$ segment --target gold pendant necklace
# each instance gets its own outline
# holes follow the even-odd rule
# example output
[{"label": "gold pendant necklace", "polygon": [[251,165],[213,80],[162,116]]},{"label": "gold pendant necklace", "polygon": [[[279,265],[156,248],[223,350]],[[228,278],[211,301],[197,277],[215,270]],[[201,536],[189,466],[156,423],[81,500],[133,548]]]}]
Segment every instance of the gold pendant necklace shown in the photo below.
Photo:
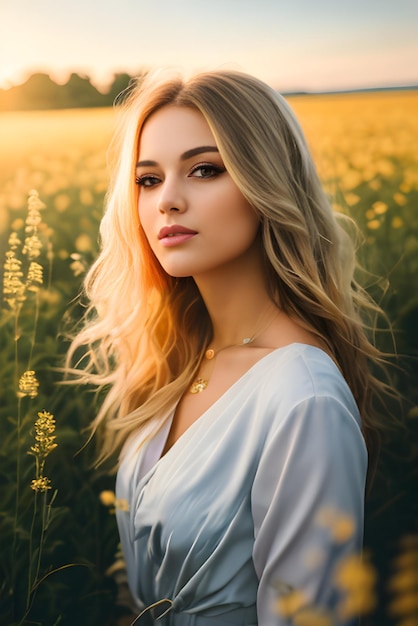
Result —
[{"label": "gold pendant necklace", "polygon": [[200,393],[206,389],[208,385],[208,380],[203,378],[199,378],[194,381],[190,387],[190,393],[195,394]]},{"label": "gold pendant necklace", "polygon": [[[222,348],[216,353],[214,349],[210,348],[207,349],[204,356],[206,360],[213,360],[218,353],[230,347],[237,346],[243,346],[248,345],[254,341],[255,337],[256,336],[244,338],[239,344],[231,344]],[[193,381],[189,389],[190,393],[195,394],[200,393],[206,389],[210,380],[200,377]]]},{"label": "gold pendant necklace", "polygon": [[[217,352],[212,348],[208,348],[205,352],[204,359],[211,361],[222,351],[232,347],[245,346],[249,345],[264,332],[269,328],[278,314],[277,307],[271,302],[266,308],[259,321],[258,328],[252,336],[246,337],[239,343],[235,344],[230,344],[221,348]],[[201,376],[192,382],[189,388],[190,393],[195,394],[203,392],[207,387],[209,383],[209,378],[204,378]],[[272,314],[270,319],[269,310],[269,309],[273,308]],[[267,323],[263,323],[267,317]]]}]

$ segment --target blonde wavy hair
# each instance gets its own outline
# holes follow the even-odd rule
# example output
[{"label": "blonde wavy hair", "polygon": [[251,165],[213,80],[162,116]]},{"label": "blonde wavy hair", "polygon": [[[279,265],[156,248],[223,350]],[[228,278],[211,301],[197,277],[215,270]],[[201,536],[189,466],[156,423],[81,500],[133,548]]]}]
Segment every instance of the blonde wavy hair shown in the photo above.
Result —
[{"label": "blonde wavy hair", "polygon": [[[262,81],[240,72],[217,71],[198,74],[186,81],[177,75],[156,74],[138,81],[126,91],[120,108],[122,115],[111,149],[111,180],[100,230],[101,252],[85,278],[84,290],[89,302],[82,329],[73,340],[68,356],[68,367],[79,382],[92,383],[107,393],[91,428],[105,427],[100,459],[106,459],[119,449],[130,433],[142,430],[144,440],[154,434],[168,417],[195,375],[204,351],[212,336],[211,322],[193,278],[173,278],[164,271],[151,251],[139,221],[137,207],[138,189],[134,181],[141,128],[152,113],[169,104],[200,110],[209,125],[227,170],[242,193],[258,214],[264,249],[265,270],[272,298],[282,310],[325,343],[349,384],[362,416],[364,434],[370,450],[374,448],[374,435],[377,425],[373,408],[376,398],[387,386],[372,374],[373,364],[382,362],[382,355],[367,337],[370,324],[362,314],[379,311],[354,278],[355,264],[354,246],[342,223],[348,218],[334,213],[320,182],[301,129],[285,99]],[[74,368],[69,367],[81,347],[85,355]]]}]

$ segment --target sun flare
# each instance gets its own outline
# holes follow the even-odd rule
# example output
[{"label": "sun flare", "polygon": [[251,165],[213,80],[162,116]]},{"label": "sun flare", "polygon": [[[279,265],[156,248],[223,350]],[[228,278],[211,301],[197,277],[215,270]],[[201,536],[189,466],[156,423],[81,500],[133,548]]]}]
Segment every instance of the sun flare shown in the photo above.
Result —
[{"label": "sun flare", "polygon": [[21,71],[17,69],[10,66],[5,66],[0,69],[0,88],[7,89],[11,87],[20,83],[24,78]]}]

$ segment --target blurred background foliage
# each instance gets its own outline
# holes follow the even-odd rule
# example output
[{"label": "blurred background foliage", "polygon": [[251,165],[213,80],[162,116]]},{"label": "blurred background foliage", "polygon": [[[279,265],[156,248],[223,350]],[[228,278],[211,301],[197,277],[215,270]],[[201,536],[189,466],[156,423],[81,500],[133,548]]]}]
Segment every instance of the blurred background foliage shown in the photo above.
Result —
[{"label": "blurred background foliage", "polygon": [[128,84],[131,78],[130,74],[124,73],[116,74],[106,91],[99,91],[92,83],[88,76],[72,73],[64,84],[59,84],[52,80],[48,74],[42,73],[37,73],[28,77],[24,83],[7,89],[0,89],[0,111],[17,110],[32,110],[95,107],[102,107],[111,106],[116,97]]},{"label": "blurred background foliage", "polygon": [[[39,261],[44,267],[44,283],[36,295],[39,306],[35,347],[31,363],[40,383],[37,397],[21,399],[22,422],[19,438],[16,434],[16,346],[13,316],[5,300],[2,304],[0,323],[0,492],[0,624],[115,625],[130,611],[121,599],[124,588],[120,581],[117,531],[110,501],[114,478],[107,467],[94,468],[95,443],[84,446],[88,437],[86,429],[96,411],[98,399],[89,389],[59,386],[59,368],[66,350],[65,330],[77,323],[83,311],[77,299],[83,274],[98,252],[98,230],[108,178],[105,153],[114,126],[115,110],[106,107],[85,110],[5,112],[0,114],[0,247],[2,260],[9,247],[9,234],[14,231],[24,238],[28,192],[35,188],[44,204],[39,232],[44,246]],[[398,406],[387,408],[395,412],[400,422],[384,436],[382,456],[373,488],[367,502],[365,544],[377,576],[377,601],[363,618],[365,626],[414,626],[418,600],[415,571],[418,564],[417,441],[418,407],[417,369],[418,346],[418,190],[417,119],[418,91],[289,97],[307,135],[324,184],[335,201],[335,209],[352,214],[365,236],[358,253],[368,272],[367,284],[393,323],[402,369],[394,371],[394,383],[405,399],[402,415]],[[34,494],[29,485],[34,477],[34,461],[26,452],[33,440],[33,430],[38,411],[45,409],[55,415],[57,448],[47,457],[46,470],[52,488],[47,497],[57,491],[42,559],[42,572],[73,565],[47,576],[37,589],[30,615],[22,621],[27,590],[25,577]],[[18,374],[27,369],[35,306],[34,296],[29,296],[22,309],[19,324]],[[17,454],[21,458],[18,549],[13,552]],[[48,91],[43,77],[33,78],[39,103]],[[375,337],[381,347],[390,349],[390,335],[384,331]],[[80,81],[72,77],[67,86],[76,99]],[[10,572],[19,573],[13,583]],[[114,86],[119,92],[123,86],[120,82]]]}]

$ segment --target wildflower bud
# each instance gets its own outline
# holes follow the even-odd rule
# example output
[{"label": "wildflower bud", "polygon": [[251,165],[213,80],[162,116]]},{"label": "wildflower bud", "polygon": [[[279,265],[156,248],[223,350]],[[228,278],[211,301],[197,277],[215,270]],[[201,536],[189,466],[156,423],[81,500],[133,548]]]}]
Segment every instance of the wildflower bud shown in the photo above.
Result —
[{"label": "wildflower bud", "polygon": [[345,619],[365,614],[371,612],[375,607],[377,599],[376,596],[376,583],[377,575],[376,571],[368,560],[366,555],[350,555],[341,560],[336,571],[335,578],[336,584],[344,593],[344,599],[339,608],[342,618]]},{"label": "wildflower bud", "polygon": [[36,442],[27,452],[36,458],[36,478],[31,481],[31,488],[37,492],[45,492],[51,488],[51,482],[47,477],[43,475],[43,469],[45,460],[49,453],[58,446],[54,441],[55,437],[53,434],[55,430],[55,420],[52,414],[44,410],[38,413],[38,418],[35,423],[35,438]]},{"label": "wildflower bud", "polygon": [[108,490],[104,490],[99,494],[99,498],[101,502],[104,506],[113,506],[115,502],[115,495],[113,491]]},{"label": "wildflower bud", "polygon": [[393,563],[393,572],[390,578],[388,586],[392,596],[389,605],[389,612],[395,619],[399,625],[412,626],[416,621],[418,602],[418,535],[408,535],[402,538],[400,551],[397,555]]},{"label": "wildflower bud", "polygon": [[38,227],[42,220],[40,213],[36,210],[33,210],[29,212],[25,222],[26,224],[25,232],[31,232],[36,228]]},{"label": "wildflower bud", "polygon": [[20,260],[16,258],[14,251],[7,251],[6,254],[6,259],[4,267],[5,272],[15,274],[21,276],[24,274],[21,271],[21,264],[22,264]]},{"label": "wildflower bud", "polygon": [[37,191],[32,191],[29,196],[28,203],[28,212],[27,214],[25,231],[27,235],[22,252],[28,256],[29,260],[35,259],[39,256],[42,245],[38,235],[38,229],[40,229],[42,220],[40,212],[46,206],[39,199]]},{"label": "wildflower bud", "polygon": [[72,271],[74,276],[77,277],[81,275],[85,272],[85,268],[83,264],[79,261],[75,261],[70,264],[70,268]]},{"label": "wildflower bud", "polygon": [[35,259],[35,258],[39,257],[42,247],[42,243],[36,233],[25,239],[25,244],[21,252],[26,255],[31,260]]},{"label": "wildflower bud", "polygon": [[31,370],[26,370],[22,375],[19,380],[18,387],[19,385],[19,391],[18,396],[23,397],[27,396],[33,398],[37,396],[38,394],[39,383],[35,375],[35,371]]},{"label": "wildflower bud", "polygon": [[69,256],[73,261],[70,265],[70,269],[72,270],[75,277],[76,277],[82,274],[86,271],[86,265],[83,261],[83,257],[78,253],[73,253]]},{"label": "wildflower bud", "polygon": [[6,251],[6,260],[4,265],[3,286],[3,294],[6,301],[12,309],[15,309],[17,305],[25,300],[25,285],[22,280],[23,274],[21,267],[22,264],[20,260],[16,258],[15,252],[12,250]]},{"label": "wildflower bud", "polygon": [[41,210],[45,208],[47,206],[39,199],[39,195],[36,190],[32,190],[29,192],[28,205],[28,209],[31,210]]},{"label": "wildflower bud", "polygon": [[36,442],[30,449],[28,453],[36,457],[42,461],[59,445],[55,443],[55,435],[53,435],[55,428],[55,420],[52,414],[44,410],[44,411],[38,413],[38,418],[35,423],[35,438]]},{"label": "wildflower bud", "polygon": [[21,245],[21,241],[15,231],[11,232],[11,233],[9,237],[8,244],[11,250],[15,250]]},{"label": "wildflower bud", "polygon": [[51,489],[51,482],[47,477],[43,476],[39,477],[41,478],[33,479],[31,482],[31,487],[34,491],[39,492],[45,492],[50,489]]},{"label": "wildflower bud", "polygon": [[40,286],[43,284],[43,268],[38,262],[32,261],[29,266],[27,278],[27,282],[26,286],[28,290],[33,291],[38,291]]}]

